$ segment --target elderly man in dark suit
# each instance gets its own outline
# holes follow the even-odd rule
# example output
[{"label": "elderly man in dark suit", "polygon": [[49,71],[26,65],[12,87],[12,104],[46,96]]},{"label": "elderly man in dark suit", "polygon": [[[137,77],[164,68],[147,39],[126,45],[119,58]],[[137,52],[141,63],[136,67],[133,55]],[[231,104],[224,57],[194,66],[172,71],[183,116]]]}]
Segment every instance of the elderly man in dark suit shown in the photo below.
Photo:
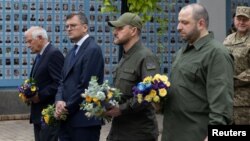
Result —
[{"label": "elderly man in dark suit", "polygon": [[97,44],[92,37],[89,36],[88,31],[88,22],[87,18],[84,13],[74,13],[67,16],[66,21],[66,31],[69,37],[72,41],[74,43],[74,47],[70,50],[65,59],[65,63],[62,72],[62,80],[57,92],[56,99],[56,115],[58,118],[62,114],[66,112],[69,114],[67,120],[62,122],[60,128],[59,137],[60,141],[99,141],[101,125],[102,125],[102,121],[94,118],[90,119],[86,118],[84,110],[80,110],[79,104],[84,100],[81,95],[88,86],[91,76],[97,76],[99,84],[103,82],[104,70],[104,62],[101,48]]},{"label": "elderly man in dark suit", "polygon": [[41,115],[42,109],[47,107],[50,104],[54,104],[55,98],[61,77],[61,70],[63,66],[64,61],[64,57],[62,53],[56,48],[52,46],[48,40],[48,36],[46,30],[38,26],[33,26],[25,32],[25,39],[27,46],[31,51],[32,53],[36,53],[37,55],[33,66],[30,75],[36,82],[36,84],[39,89],[37,94],[30,99],[32,102],[31,107],[31,111],[30,122],[34,124],[35,141],[57,141],[57,129],[46,126],[47,127],[42,127],[41,119]]}]

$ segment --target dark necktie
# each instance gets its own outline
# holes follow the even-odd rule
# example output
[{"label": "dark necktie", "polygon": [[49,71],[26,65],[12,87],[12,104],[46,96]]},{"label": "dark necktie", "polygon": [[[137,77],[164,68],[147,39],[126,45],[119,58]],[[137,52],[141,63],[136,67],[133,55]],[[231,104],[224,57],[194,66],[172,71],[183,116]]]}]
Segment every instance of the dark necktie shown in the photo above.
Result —
[{"label": "dark necktie", "polygon": [[76,43],[73,47],[70,61],[70,65],[74,60],[76,55],[76,50],[78,46]]},{"label": "dark necktie", "polygon": [[39,54],[38,53],[35,59],[35,63],[33,69],[33,74],[36,69],[37,69],[39,61],[40,61],[41,55]]}]

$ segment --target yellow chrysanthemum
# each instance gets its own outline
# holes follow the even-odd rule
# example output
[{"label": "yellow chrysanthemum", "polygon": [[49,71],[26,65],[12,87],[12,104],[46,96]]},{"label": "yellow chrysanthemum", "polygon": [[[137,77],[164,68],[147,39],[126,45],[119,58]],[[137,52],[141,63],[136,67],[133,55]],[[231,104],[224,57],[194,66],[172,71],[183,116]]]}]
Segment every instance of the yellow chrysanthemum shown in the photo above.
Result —
[{"label": "yellow chrysanthemum", "polygon": [[153,81],[159,81],[161,77],[161,75],[159,74],[155,74],[154,78],[153,76]]},{"label": "yellow chrysanthemum", "polygon": [[86,96],[85,99],[86,102],[90,103],[92,100],[93,99],[89,96]]},{"label": "yellow chrysanthemum", "polygon": [[26,84],[29,83],[29,79],[27,79],[23,82]]},{"label": "yellow chrysanthemum", "polygon": [[160,79],[164,82],[168,82],[168,77],[165,75],[161,75]]},{"label": "yellow chrysanthemum", "polygon": [[101,106],[101,102],[99,100],[95,102],[98,106]]},{"label": "yellow chrysanthemum", "polygon": [[138,103],[141,103],[143,99],[142,96],[142,94],[139,94],[137,95]]},{"label": "yellow chrysanthemum", "polygon": [[46,124],[49,124],[50,118],[50,116],[48,115],[44,115],[44,117],[43,117]]},{"label": "yellow chrysanthemum", "polygon": [[91,100],[94,100],[92,101],[96,103],[100,100],[99,99],[95,97]]},{"label": "yellow chrysanthemum", "polygon": [[170,87],[170,82],[168,81],[164,83],[167,87]]},{"label": "yellow chrysanthemum", "polygon": [[153,96],[153,102],[158,103],[160,102],[160,98],[157,94],[154,98]]},{"label": "yellow chrysanthemum", "polygon": [[152,101],[152,97],[150,95],[146,95],[144,99],[146,100],[144,101],[151,102]]},{"label": "yellow chrysanthemum", "polygon": [[107,98],[110,99],[113,97],[113,93],[110,91],[108,91]]},{"label": "yellow chrysanthemum", "polygon": [[19,98],[24,102],[27,100],[24,94],[23,93],[19,93]]},{"label": "yellow chrysanthemum", "polygon": [[31,91],[34,92],[36,91],[36,86],[31,86]]},{"label": "yellow chrysanthemum", "polygon": [[143,79],[143,83],[151,83],[152,79],[152,76],[148,76]]},{"label": "yellow chrysanthemum", "polygon": [[167,94],[167,92],[165,88],[161,88],[160,90],[159,88],[159,94],[161,97],[165,97]]},{"label": "yellow chrysanthemum", "polygon": [[155,97],[157,93],[156,91],[152,89],[149,94],[151,97]]}]

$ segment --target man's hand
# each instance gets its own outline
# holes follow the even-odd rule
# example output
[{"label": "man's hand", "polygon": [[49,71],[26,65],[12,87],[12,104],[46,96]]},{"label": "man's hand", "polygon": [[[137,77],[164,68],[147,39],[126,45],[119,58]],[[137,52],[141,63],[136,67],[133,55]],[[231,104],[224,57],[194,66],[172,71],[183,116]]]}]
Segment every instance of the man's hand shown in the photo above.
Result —
[{"label": "man's hand", "polygon": [[40,102],[40,100],[38,94],[39,93],[36,94],[28,100],[33,101],[31,102],[36,103]]},{"label": "man's hand", "polygon": [[57,101],[56,104],[56,108],[55,117],[58,119],[60,119],[61,115],[68,113],[68,110],[65,108],[66,104],[64,101]]},{"label": "man's hand", "polygon": [[121,115],[121,112],[119,108],[114,106],[115,107],[113,107],[109,110],[106,112],[105,111],[105,115],[113,117],[117,117]]}]

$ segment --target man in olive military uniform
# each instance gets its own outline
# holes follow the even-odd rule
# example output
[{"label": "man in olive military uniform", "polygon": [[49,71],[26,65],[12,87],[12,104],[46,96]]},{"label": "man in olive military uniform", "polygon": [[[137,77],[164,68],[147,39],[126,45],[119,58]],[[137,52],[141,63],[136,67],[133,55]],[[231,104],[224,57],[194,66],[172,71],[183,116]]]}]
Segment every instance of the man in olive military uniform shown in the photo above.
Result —
[{"label": "man in olive military uniform", "polygon": [[209,16],[205,7],[198,3],[194,3],[182,7],[178,15],[178,21],[177,29],[181,38],[186,42],[176,54],[172,64],[170,78],[171,85],[168,92],[168,96],[163,106],[164,112],[162,139],[161,141],[208,141],[208,125],[226,125],[231,124],[233,112],[233,77],[234,69],[233,60],[228,51],[220,42],[215,40],[213,33],[207,29],[209,29]]},{"label": "man in olive military uniform", "polygon": [[114,107],[105,113],[109,116],[114,117],[112,123],[111,129],[107,139],[109,141],[157,141],[158,133],[157,120],[156,122],[155,110],[151,104],[141,104],[136,103],[132,93],[132,87],[143,80],[146,76],[153,75],[159,72],[159,62],[154,54],[147,48],[143,45],[140,39],[140,36],[142,28],[142,22],[141,18],[137,15],[132,13],[125,13],[116,21],[108,21],[109,26],[114,27],[113,33],[114,37],[114,44],[118,45],[122,45],[124,50],[122,57],[117,67],[114,72],[114,83],[115,87],[120,89],[122,93],[122,97],[118,107]]},{"label": "man in olive military uniform", "polygon": [[223,44],[229,49],[231,53],[234,57],[235,68],[234,81],[235,88],[234,105],[234,123],[237,124],[246,124],[250,125],[250,7],[242,6],[238,6],[236,10],[236,15],[234,19],[234,23],[237,30],[236,32],[231,34],[227,37],[226,38]]}]

